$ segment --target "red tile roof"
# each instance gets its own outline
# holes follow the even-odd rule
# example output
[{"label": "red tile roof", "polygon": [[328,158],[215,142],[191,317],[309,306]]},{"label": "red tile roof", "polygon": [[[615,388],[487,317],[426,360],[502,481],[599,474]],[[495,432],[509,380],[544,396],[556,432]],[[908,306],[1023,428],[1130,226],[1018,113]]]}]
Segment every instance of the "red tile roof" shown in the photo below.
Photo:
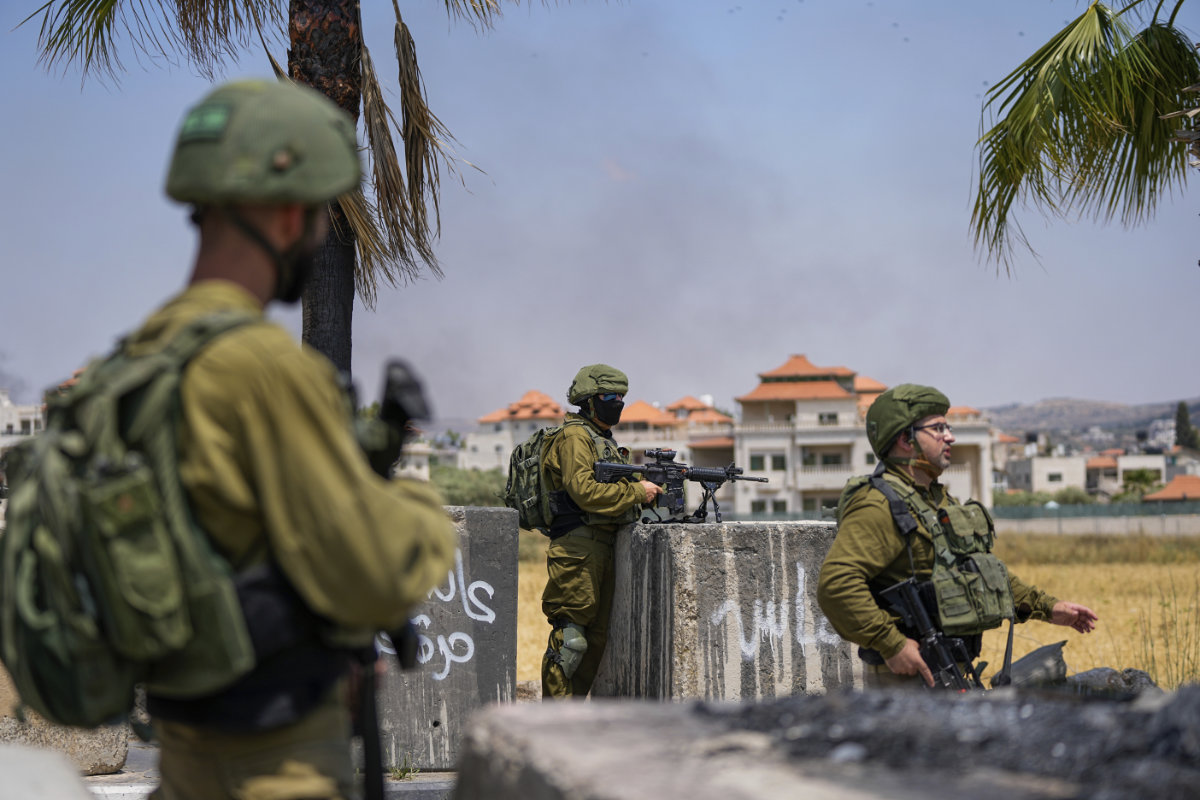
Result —
[{"label": "red tile roof", "polygon": [[642,399],[626,406],[621,415],[621,425],[632,422],[647,423],[654,426],[664,427],[683,424],[683,420],[679,420],[673,415],[650,404]]},{"label": "red tile roof", "polygon": [[1022,440],[1018,437],[1001,433],[996,434],[996,442],[1002,444],[1013,444],[1020,443]]},{"label": "red tile roof", "polygon": [[1153,501],[1162,500],[1167,501],[1200,500],[1200,476],[1188,475],[1177,475],[1160,491],[1144,495],[1143,500]]},{"label": "red tile roof", "polygon": [[755,401],[780,400],[846,399],[853,396],[834,380],[826,381],[809,381],[761,383],[751,393],[735,398],[738,402]]},{"label": "red tile roof", "polygon": [[681,410],[694,411],[709,408],[709,406],[694,397],[689,395],[682,398],[666,406],[666,411],[674,411]]},{"label": "red tile roof", "polygon": [[886,385],[869,377],[862,375],[857,375],[854,379],[854,387],[855,391],[861,394],[866,393],[881,393],[887,389]]},{"label": "red tile roof", "polygon": [[688,446],[692,449],[713,449],[732,448],[734,445],[734,437],[714,437],[690,442]]},{"label": "red tile roof", "polygon": [[564,415],[562,407],[547,395],[536,390],[530,390],[524,394],[520,400],[510,404],[505,408],[499,409],[479,418],[477,422],[481,424],[500,422],[506,420],[532,420],[536,419],[553,420],[563,419]]},{"label": "red tile roof", "polygon": [[960,418],[978,418],[981,414],[980,410],[967,406],[951,406],[946,413],[946,417],[951,418],[957,417]]},{"label": "red tile roof", "polygon": [[851,377],[856,374],[844,366],[832,367],[818,367],[812,364],[804,354],[793,355],[781,366],[769,371],[759,374],[759,378],[808,377]]},{"label": "red tile roof", "polygon": [[1116,469],[1118,465],[1115,457],[1099,455],[1089,459],[1086,463],[1086,469]]},{"label": "red tile roof", "polygon": [[706,407],[701,410],[692,412],[686,419],[686,422],[690,424],[709,424],[730,423],[733,421],[732,417],[726,415],[710,407]]}]

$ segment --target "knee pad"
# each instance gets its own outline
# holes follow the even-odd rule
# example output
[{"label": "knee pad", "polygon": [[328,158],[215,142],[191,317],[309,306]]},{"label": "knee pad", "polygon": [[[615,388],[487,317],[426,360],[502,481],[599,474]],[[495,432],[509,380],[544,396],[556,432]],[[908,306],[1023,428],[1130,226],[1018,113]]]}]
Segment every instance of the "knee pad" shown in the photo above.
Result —
[{"label": "knee pad", "polygon": [[566,677],[571,678],[577,669],[588,646],[583,626],[573,623],[567,623],[563,628],[563,642],[559,652],[561,666]]}]

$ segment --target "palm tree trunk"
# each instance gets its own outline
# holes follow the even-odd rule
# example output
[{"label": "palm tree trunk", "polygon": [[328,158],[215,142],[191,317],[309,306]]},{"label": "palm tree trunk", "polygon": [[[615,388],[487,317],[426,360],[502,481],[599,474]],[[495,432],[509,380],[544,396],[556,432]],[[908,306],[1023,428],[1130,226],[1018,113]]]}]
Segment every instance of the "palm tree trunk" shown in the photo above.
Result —
[{"label": "palm tree trunk", "polygon": [[[361,100],[360,56],[362,41],[358,0],[290,0],[288,69],[292,80],[312,86],[329,97],[357,121]],[[331,207],[331,230],[303,294],[303,340],[328,357],[339,371],[350,374],[356,250],[354,237],[340,207],[335,202]]]}]

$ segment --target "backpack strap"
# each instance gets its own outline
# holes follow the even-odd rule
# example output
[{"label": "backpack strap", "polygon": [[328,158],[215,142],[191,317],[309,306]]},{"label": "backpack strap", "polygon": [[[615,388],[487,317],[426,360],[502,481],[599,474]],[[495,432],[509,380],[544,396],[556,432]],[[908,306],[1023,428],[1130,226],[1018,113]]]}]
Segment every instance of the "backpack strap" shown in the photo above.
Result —
[{"label": "backpack strap", "polygon": [[918,525],[907,504],[899,496],[893,487],[883,477],[886,470],[885,462],[880,460],[869,480],[870,485],[882,493],[887,500],[892,517],[905,542],[914,578],[916,577],[915,560],[913,554],[911,542],[913,535],[917,529]]}]

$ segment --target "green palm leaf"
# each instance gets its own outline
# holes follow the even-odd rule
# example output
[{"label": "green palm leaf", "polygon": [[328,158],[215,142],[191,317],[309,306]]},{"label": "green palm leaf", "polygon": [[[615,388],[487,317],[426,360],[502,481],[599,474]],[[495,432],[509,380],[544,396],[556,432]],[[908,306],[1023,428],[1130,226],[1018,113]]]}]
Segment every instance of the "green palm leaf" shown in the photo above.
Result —
[{"label": "green palm leaf", "polygon": [[[400,123],[388,106],[368,49],[363,44],[360,61],[363,88],[362,111],[370,192],[356,191],[338,200],[356,240],[359,257],[355,269],[355,290],[368,308],[373,307],[380,279],[394,284],[419,277],[422,265],[438,278],[442,274],[433,249],[433,239],[441,232],[438,199],[441,169],[455,170],[454,157],[447,145],[454,139],[428,106],[412,37],[394,0],[396,24],[394,36],[400,83]],[[268,51],[271,32],[285,30],[288,8],[287,0],[48,0],[23,21],[40,18],[39,43],[41,62],[49,69],[77,67],[84,76],[97,73],[117,81],[124,68],[117,53],[125,39],[135,52],[156,60],[183,54],[195,69],[212,81],[230,57],[258,38],[276,77],[287,80],[286,72]],[[500,13],[500,0],[444,0],[449,17],[487,28]],[[400,134],[404,155],[398,153],[392,132]]]},{"label": "green palm leaf", "polygon": [[1032,205],[1047,215],[1064,218],[1074,214],[1107,221],[1119,216],[1125,225],[1138,225],[1154,213],[1158,199],[1185,183],[1186,149],[1178,139],[1188,120],[1171,114],[1184,107],[1184,88],[1200,79],[1200,62],[1190,42],[1175,27],[1152,20],[1145,29],[1135,34],[1121,18],[1141,3],[1136,2],[1117,13],[1096,2],[988,92],[983,112],[990,125],[980,138],[977,192],[971,222],[976,245],[1008,270],[1015,244],[1033,250],[1012,213],[1016,202]]}]

